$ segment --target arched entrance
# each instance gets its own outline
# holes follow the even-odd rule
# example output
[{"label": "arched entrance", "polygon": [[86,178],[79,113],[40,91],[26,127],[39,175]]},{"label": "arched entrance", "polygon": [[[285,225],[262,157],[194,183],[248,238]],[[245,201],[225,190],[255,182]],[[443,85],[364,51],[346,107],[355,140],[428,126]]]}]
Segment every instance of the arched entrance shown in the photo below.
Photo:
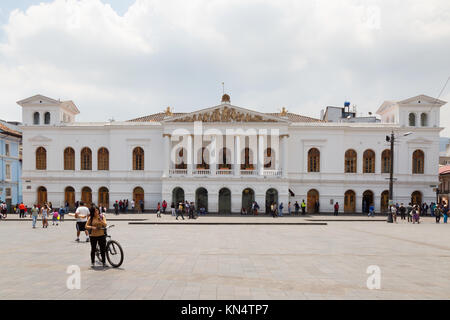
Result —
[{"label": "arched entrance", "polygon": [[99,206],[103,206],[107,208],[109,208],[109,190],[105,187],[101,187],[98,192],[98,204]]},{"label": "arched entrance", "polygon": [[229,189],[227,188],[223,188],[219,191],[218,202],[219,206],[218,207],[219,214],[231,214],[231,193]]},{"label": "arched entrance", "polygon": [[47,189],[44,187],[42,186],[38,188],[37,193],[37,204],[41,205],[41,206],[47,203]]},{"label": "arched entrance", "polygon": [[89,187],[85,187],[82,189],[81,200],[81,201],[85,203],[85,205],[89,207],[92,203],[92,191]]},{"label": "arched entrance", "polygon": [[183,189],[179,187],[177,187],[173,189],[172,196],[172,202],[174,202],[176,206],[177,205],[181,202],[184,202],[185,200],[185,194]]},{"label": "arched entrance", "polygon": [[356,196],[354,191],[350,190],[349,190],[345,192],[344,205],[344,212],[354,213],[356,208]]},{"label": "arched entrance", "polygon": [[369,208],[374,202],[374,196],[372,191],[368,190],[367,190],[363,193],[362,202],[362,210],[364,213],[368,213],[369,212]]},{"label": "arched entrance", "polygon": [[253,190],[251,188],[247,188],[243,190],[242,195],[242,208],[245,208],[247,211],[247,213],[250,213],[252,204],[255,199],[255,195]]},{"label": "arched entrance", "polygon": [[266,210],[265,213],[268,214],[270,213],[270,207],[274,202],[278,207],[278,192],[276,189],[272,188],[271,188],[266,191],[266,202],[265,206]]},{"label": "arched entrance", "polygon": [[381,213],[385,213],[388,212],[389,202],[389,192],[390,191],[386,190],[382,192],[381,197],[381,206],[380,204]]},{"label": "arched entrance", "polygon": [[196,190],[195,203],[197,210],[201,209],[199,208],[205,208],[206,212],[208,212],[208,192],[205,188],[201,187]]},{"label": "arched entrance", "polygon": [[419,205],[419,207],[422,203],[422,195],[420,191],[416,191],[412,193],[411,197],[411,201],[412,205]]},{"label": "arched entrance", "polygon": [[133,191],[133,198],[135,202],[135,206],[138,207],[140,204],[142,199],[142,202],[144,202],[144,191],[142,187],[135,187]]},{"label": "arched entrance", "polygon": [[74,188],[69,186],[65,188],[65,203],[68,203],[70,209],[75,207],[75,192]]},{"label": "arched entrance", "polygon": [[313,189],[311,190],[309,190],[307,194],[307,212],[310,213],[317,213],[319,210],[318,201],[319,203],[319,194],[317,190]]}]

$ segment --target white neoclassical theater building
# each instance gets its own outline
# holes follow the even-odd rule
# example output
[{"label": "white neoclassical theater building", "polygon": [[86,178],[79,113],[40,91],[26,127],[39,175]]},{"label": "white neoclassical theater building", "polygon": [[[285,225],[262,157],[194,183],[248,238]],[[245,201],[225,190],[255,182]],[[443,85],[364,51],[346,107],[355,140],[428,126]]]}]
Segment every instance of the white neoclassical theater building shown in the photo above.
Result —
[{"label": "white neoclassical theater building", "polygon": [[[230,96],[224,95],[219,105],[186,113],[173,113],[169,108],[163,112],[132,120],[95,123],[75,122],[79,110],[73,102],[56,100],[41,95],[37,95],[18,102],[23,112],[23,200],[28,205],[50,201],[57,207],[66,201],[73,205],[76,200],[105,204],[111,207],[115,200],[126,199],[144,200],[145,209],[153,209],[164,199],[168,202],[185,200],[194,201],[211,212],[225,214],[238,212],[256,199],[263,212],[267,202],[283,202],[286,212],[288,202],[307,200],[308,212],[316,211],[331,212],[335,201],[339,203],[341,212],[363,212],[372,202],[379,213],[387,208],[390,164],[390,146],[385,137],[394,131],[396,138],[394,153],[394,202],[430,202],[435,200],[434,186],[438,184],[440,109],[446,102],[423,95],[400,101],[385,101],[377,111],[382,121],[359,121],[350,108],[330,109],[319,119],[306,117],[283,110],[277,113],[264,113],[230,104]],[[331,112],[340,114],[339,119],[329,120]]]}]

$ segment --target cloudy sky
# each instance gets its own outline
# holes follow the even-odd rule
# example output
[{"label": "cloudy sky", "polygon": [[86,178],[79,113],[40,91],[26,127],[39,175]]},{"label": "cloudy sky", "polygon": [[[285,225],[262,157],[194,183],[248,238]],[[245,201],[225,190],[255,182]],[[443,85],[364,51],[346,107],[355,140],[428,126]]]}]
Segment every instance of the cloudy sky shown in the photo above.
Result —
[{"label": "cloudy sky", "polygon": [[[351,101],[360,113],[375,112],[384,100],[401,100],[421,93],[436,97],[450,75],[450,2],[446,0],[388,0],[307,1],[219,0],[56,0],[52,1],[1,0],[0,7],[0,119],[21,120],[20,107],[14,102],[38,93],[57,99],[73,99],[81,111],[78,120],[85,121],[125,120],[161,111],[169,105],[179,112],[213,106],[220,102],[223,81],[233,104],[266,112],[273,112],[285,107],[290,111],[318,118],[321,109],[328,105],[343,105],[344,101]],[[442,135],[450,136],[450,106],[446,105],[441,112],[441,124],[447,128]],[[440,98],[450,102],[450,83]]]}]

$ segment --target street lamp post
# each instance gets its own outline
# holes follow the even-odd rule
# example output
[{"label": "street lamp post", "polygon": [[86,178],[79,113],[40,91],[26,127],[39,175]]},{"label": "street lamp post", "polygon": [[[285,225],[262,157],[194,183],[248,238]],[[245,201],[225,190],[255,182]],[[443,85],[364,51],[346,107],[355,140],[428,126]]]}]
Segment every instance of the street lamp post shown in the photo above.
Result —
[{"label": "street lamp post", "polygon": [[387,222],[389,223],[393,223],[393,219],[392,214],[390,207],[390,206],[393,201],[393,183],[394,153],[394,140],[395,138],[393,130],[390,137],[386,135],[386,140],[391,143],[390,144],[390,167],[389,188],[389,200],[388,213],[388,217]]},{"label": "street lamp post", "polygon": [[[387,222],[389,223],[393,223],[393,219],[391,210],[390,209],[390,205],[393,204],[393,193],[394,171],[394,147],[395,137],[393,129],[390,136],[386,136],[386,141],[391,143],[390,144],[390,167],[389,188],[389,202],[388,217]],[[403,136],[407,136],[411,134],[412,134],[412,132],[408,132],[408,133],[403,134]]]}]

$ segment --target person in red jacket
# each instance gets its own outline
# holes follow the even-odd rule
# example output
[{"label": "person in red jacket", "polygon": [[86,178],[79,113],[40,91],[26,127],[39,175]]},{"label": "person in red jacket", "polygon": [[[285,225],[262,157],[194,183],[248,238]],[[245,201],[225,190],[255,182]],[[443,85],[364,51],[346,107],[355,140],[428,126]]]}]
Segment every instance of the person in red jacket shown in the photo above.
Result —
[{"label": "person in red jacket", "polygon": [[334,215],[337,216],[338,214],[339,209],[339,205],[337,201],[334,206]]}]

